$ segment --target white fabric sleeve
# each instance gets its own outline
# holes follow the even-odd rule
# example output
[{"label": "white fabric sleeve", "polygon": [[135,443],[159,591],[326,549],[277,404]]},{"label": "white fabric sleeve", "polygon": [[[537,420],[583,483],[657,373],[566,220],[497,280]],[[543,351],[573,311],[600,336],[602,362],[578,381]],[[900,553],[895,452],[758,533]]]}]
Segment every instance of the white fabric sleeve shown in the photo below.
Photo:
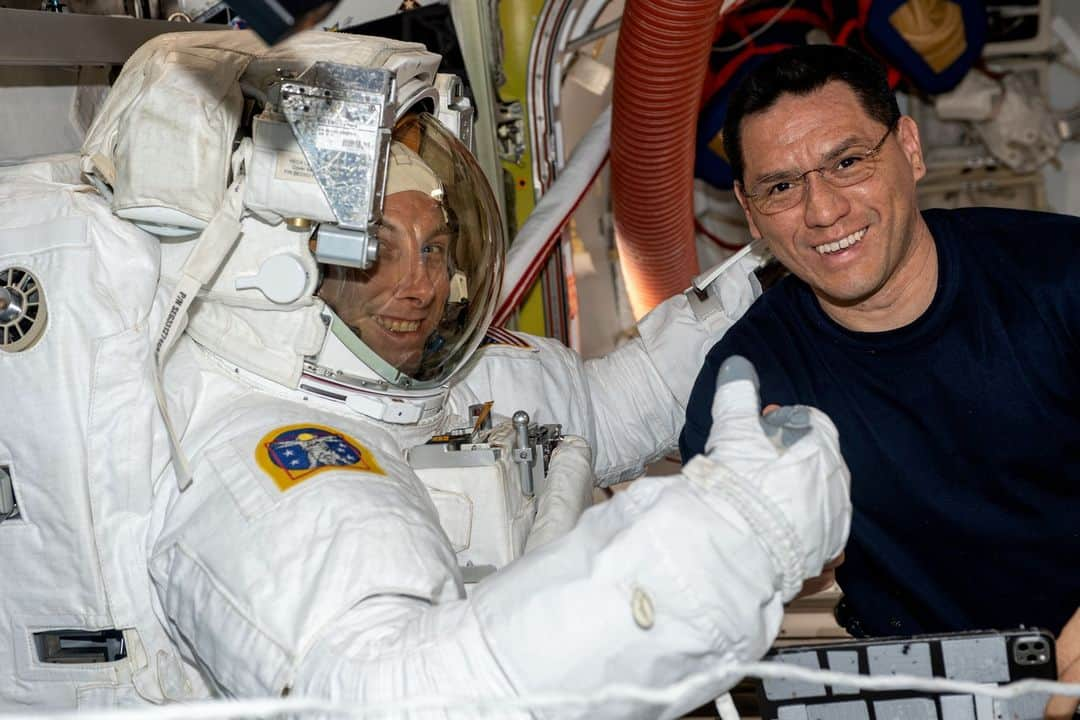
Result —
[{"label": "white fabric sleeve", "polygon": [[[821,433],[745,478],[733,474],[722,456],[696,458],[680,476],[643,479],[608,502],[590,509],[570,534],[531,553],[478,585],[470,599],[436,606],[399,597],[379,597],[357,606],[331,627],[300,662],[292,687],[293,693],[362,701],[439,694],[492,698],[539,693],[590,693],[616,682],[659,688],[723,662],[749,661],[761,657],[777,634],[785,602],[843,546],[850,517],[846,471],[836,449],[835,434],[822,440]],[[534,713],[540,717],[672,718],[724,692],[737,678],[702,687],[665,709],[637,703],[567,706]]]},{"label": "white fabric sleeve", "polygon": [[[759,423],[757,391],[749,380],[721,384],[714,407],[715,425],[724,426],[710,437],[708,456],[695,458],[678,477],[645,478],[588,512],[569,535],[537,551],[480,585],[472,597],[487,643],[517,691],[588,691],[617,680],[652,687],[667,685],[719,662],[757,660],[776,636],[784,603],[796,595],[804,579],[818,574],[825,561],[838,554],[846,541],[850,523],[849,474],[841,458],[836,430],[824,414],[807,410],[805,435],[785,448],[767,439]],[[672,717],[722,693],[727,686],[708,687],[659,713],[652,707],[603,708],[605,716]],[[599,708],[582,708],[579,714],[557,713],[552,716],[594,717]]]},{"label": "white fabric sleeve", "polygon": [[[199,465],[194,485],[180,497],[168,482],[166,512],[181,519],[159,537],[151,565],[162,606],[173,630],[224,694],[247,696],[289,694],[365,704],[429,695],[498,699],[545,693],[591,693],[617,682],[659,688],[721,662],[757,659],[777,634],[784,603],[843,546],[850,520],[847,471],[840,458],[835,430],[824,416],[811,413],[807,433],[787,448],[771,444],[758,422],[757,394],[747,382],[723,384],[717,398],[718,423],[734,429],[711,437],[709,455],[696,458],[680,475],[645,479],[586,513],[570,533],[543,546],[478,584],[467,600],[458,584],[453,557],[416,479],[389,455],[368,451],[386,472],[382,475],[331,470],[287,493],[267,494],[265,484],[243,463],[251,436],[213,448]],[[663,710],[640,703],[563,706],[533,713],[542,717],[672,717],[724,691],[735,677],[697,689]]]},{"label": "white fabric sleeve", "polygon": [[[527,555],[478,585],[469,599],[436,606],[400,596],[383,596],[361,603],[332,625],[299,663],[290,685],[290,694],[362,702],[440,694],[479,698],[558,692],[586,693],[616,682],[660,688],[721,662],[758,659],[780,629],[784,579],[746,519],[720,497],[712,497],[705,485],[674,477],[643,479],[608,502],[590,509],[570,534]],[[562,707],[533,715],[556,718],[653,718],[662,713],[655,706],[631,705]],[[679,702],[662,714],[672,718],[722,693],[728,686],[718,685]],[[490,717],[515,717],[504,710]]]},{"label": "white fabric sleeve", "polygon": [[[686,407],[694,384],[708,353],[762,292],[753,272],[759,262],[758,255],[748,254],[737,261],[710,284],[703,298],[691,300],[692,290],[669,298],[648,313],[637,325],[639,337],[604,357],[585,361],[590,402],[596,421],[596,474],[602,486],[639,476],[647,465],[675,449],[685,419]],[[628,412],[640,431],[631,436],[620,431]]]},{"label": "white fabric sleeve", "polygon": [[[730,471],[724,451],[695,459],[680,476],[643,479],[608,502],[590,509],[570,534],[531,553],[478,585],[470,599],[437,606],[385,596],[357,606],[325,633],[301,662],[292,690],[339,699],[370,700],[447,693],[461,697],[505,697],[538,693],[590,693],[616,682],[659,688],[723,662],[750,661],[763,655],[778,631],[784,603],[843,546],[850,517],[847,474],[837,450],[835,434],[827,427],[808,442],[804,440],[745,478]],[[636,704],[579,705],[535,712],[539,717],[674,717],[726,691],[737,677],[695,690],[666,709]]]}]

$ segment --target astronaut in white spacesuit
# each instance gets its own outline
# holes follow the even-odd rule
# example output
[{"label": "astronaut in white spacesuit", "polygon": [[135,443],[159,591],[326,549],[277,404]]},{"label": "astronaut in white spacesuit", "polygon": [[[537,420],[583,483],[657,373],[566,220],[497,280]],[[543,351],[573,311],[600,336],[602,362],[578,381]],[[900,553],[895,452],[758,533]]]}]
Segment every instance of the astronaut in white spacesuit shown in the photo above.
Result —
[{"label": "astronaut in white spacesuit", "polygon": [[[35,165],[0,183],[0,280],[5,280],[0,370],[14,399],[27,398],[25,422],[0,434],[0,509],[11,508],[0,529],[8,581],[0,585],[0,645],[13,672],[0,679],[0,705],[117,706],[207,697],[314,696],[355,704],[442,693],[473,698],[509,698],[548,692],[590,693],[616,682],[659,688],[720,663],[759,658],[778,631],[783,605],[843,547],[850,520],[848,478],[832,423],[811,408],[783,409],[761,421],[752,368],[735,361],[721,371],[710,450],[672,477],[648,477],[584,514],[592,484],[628,478],[673,445],[696,362],[752,295],[746,277],[727,276],[705,298],[678,296],[640,323],[641,336],[602,360],[586,362],[553,341],[487,330],[498,290],[502,248],[492,194],[469,151],[445,126],[467,135],[467,112],[434,72],[439,59],[418,46],[335,34],[303,34],[269,50],[245,33],[185,33],[148,42],[126,65],[83,147],[82,168],[98,193]],[[665,709],[632,702],[551,708],[551,717],[672,717],[725,691],[720,683],[693,689]],[[246,95],[258,114],[242,115]]]}]

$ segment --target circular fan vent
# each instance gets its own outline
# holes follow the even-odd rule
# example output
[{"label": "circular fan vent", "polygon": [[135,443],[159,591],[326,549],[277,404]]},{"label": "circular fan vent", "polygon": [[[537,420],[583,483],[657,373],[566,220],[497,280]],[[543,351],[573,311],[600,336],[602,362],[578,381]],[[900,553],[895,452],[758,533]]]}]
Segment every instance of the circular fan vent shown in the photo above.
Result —
[{"label": "circular fan vent", "polygon": [[37,278],[27,270],[19,267],[0,268],[0,351],[18,352],[31,348],[41,336],[46,323],[46,304]]}]

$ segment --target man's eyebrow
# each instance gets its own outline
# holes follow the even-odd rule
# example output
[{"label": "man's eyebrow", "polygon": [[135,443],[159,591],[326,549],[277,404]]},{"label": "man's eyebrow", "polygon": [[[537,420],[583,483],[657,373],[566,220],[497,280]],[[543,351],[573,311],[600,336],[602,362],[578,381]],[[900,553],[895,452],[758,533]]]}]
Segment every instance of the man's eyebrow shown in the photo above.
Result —
[{"label": "man's eyebrow", "polygon": [[822,159],[825,164],[838,158],[852,148],[861,145],[866,145],[867,141],[856,136],[848,136],[838,143],[834,148],[824,155]]},{"label": "man's eyebrow", "polygon": [[[822,157],[821,164],[815,167],[826,166],[847,152],[853,147],[865,144],[865,140],[856,136],[852,135],[843,139]],[[769,182],[797,177],[806,171],[796,168],[784,170],[776,170],[756,177],[749,185],[753,186],[765,182]]]},{"label": "man's eyebrow", "polygon": [[[452,226],[445,222],[437,226],[427,235],[427,239],[442,235],[453,236],[457,233]],[[376,228],[384,228],[394,233],[400,233],[404,232],[404,228],[392,219],[382,218],[376,222]]]},{"label": "man's eyebrow", "polygon": [[757,177],[748,185],[753,186],[763,183],[770,183],[774,181],[796,177],[802,172],[797,169],[791,169],[789,170],[777,170]]},{"label": "man's eyebrow", "polygon": [[449,224],[444,222],[432,230],[428,237],[435,237],[441,235],[453,236],[455,232],[454,228]]}]

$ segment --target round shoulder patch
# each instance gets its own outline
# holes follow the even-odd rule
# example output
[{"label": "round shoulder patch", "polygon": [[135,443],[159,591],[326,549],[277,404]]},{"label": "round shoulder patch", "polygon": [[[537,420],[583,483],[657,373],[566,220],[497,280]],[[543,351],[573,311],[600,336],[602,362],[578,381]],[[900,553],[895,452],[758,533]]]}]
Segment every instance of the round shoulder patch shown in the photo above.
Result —
[{"label": "round shoulder patch", "polygon": [[265,435],[260,441],[255,453],[257,463],[273,480],[280,490],[284,491],[323,471],[332,470],[346,470],[385,474],[368,449],[347,434],[330,427],[313,424],[297,424],[278,428]]}]

